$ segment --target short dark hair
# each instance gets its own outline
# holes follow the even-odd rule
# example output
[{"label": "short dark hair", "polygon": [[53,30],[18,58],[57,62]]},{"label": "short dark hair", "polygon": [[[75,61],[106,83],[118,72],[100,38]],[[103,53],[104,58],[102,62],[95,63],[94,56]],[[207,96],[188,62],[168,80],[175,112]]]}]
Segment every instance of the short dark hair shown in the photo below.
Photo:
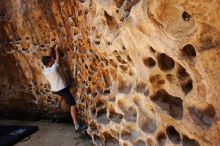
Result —
[{"label": "short dark hair", "polygon": [[45,66],[49,66],[48,65],[51,59],[51,56],[43,56],[42,58],[42,62]]}]

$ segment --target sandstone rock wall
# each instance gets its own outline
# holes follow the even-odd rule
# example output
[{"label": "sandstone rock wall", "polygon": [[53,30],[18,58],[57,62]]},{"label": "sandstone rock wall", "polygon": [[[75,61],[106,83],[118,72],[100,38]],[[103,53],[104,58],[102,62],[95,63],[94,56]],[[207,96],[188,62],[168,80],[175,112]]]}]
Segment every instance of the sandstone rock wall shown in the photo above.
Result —
[{"label": "sandstone rock wall", "polygon": [[[22,0],[1,0],[0,11],[0,37],[1,57],[0,108],[1,114],[23,113],[31,115],[47,113],[54,96],[50,92],[48,84],[41,73],[42,65],[40,61],[41,56],[49,53],[51,47],[58,41],[60,45],[64,74],[70,84],[76,87],[72,89],[78,103],[78,108],[82,118],[89,127],[87,131],[96,145],[133,145],[137,146],[150,145],[216,146],[220,145],[220,125],[219,121],[220,115],[219,101],[220,89],[220,41],[219,2],[214,0],[184,0],[180,1],[172,0],[82,0],[65,0],[61,1],[53,0],[32,0],[28,1]],[[63,106],[63,113],[68,110]]]}]

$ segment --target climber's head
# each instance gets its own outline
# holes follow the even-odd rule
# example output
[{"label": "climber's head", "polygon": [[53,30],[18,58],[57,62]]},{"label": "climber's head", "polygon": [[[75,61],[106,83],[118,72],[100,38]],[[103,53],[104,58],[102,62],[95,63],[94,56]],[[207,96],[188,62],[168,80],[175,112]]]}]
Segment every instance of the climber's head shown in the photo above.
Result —
[{"label": "climber's head", "polygon": [[42,63],[47,67],[51,67],[53,65],[54,61],[52,57],[50,56],[43,56],[42,59]]}]

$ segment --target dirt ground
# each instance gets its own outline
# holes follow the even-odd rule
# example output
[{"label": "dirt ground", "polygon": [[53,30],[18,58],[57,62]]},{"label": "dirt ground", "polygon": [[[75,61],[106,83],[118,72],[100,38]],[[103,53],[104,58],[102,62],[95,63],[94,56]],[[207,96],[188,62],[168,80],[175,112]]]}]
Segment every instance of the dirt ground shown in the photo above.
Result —
[{"label": "dirt ground", "polygon": [[39,130],[35,133],[30,136],[30,138],[27,138],[20,142],[15,145],[16,146],[92,146],[92,140],[83,132],[75,132],[75,131],[71,123],[51,123],[44,121],[38,121],[34,122],[28,121],[6,120],[1,120],[0,118],[0,124],[5,124],[10,125],[8,124],[21,125],[27,125],[38,126]]}]

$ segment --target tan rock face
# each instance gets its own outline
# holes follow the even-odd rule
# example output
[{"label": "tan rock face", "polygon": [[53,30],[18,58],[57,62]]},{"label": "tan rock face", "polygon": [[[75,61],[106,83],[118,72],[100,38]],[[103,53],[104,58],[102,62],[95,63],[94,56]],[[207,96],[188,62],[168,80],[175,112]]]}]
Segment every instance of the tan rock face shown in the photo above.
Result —
[{"label": "tan rock face", "polygon": [[[49,89],[49,85],[41,73],[43,67],[40,57],[47,54],[55,43],[59,42],[61,53],[62,67],[64,74],[70,85],[76,85],[72,89],[75,96],[82,119],[89,126],[87,131],[96,145],[121,145],[125,146],[132,145],[138,146],[149,145],[218,146],[220,142],[220,110],[219,106],[220,86],[220,21],[220,3],[213,0],[198,1],[154,0],[65,0],[61,1],[51,0],[40,1],[33,0],[25,1],[1,0],[0,11],[0,61],[0,69],[1,73],[0,84],[0,113],[6,115],[42,115],[46,117],[55,98]],[[61,116],[67,113],[67,108],[63,105]]]}]

